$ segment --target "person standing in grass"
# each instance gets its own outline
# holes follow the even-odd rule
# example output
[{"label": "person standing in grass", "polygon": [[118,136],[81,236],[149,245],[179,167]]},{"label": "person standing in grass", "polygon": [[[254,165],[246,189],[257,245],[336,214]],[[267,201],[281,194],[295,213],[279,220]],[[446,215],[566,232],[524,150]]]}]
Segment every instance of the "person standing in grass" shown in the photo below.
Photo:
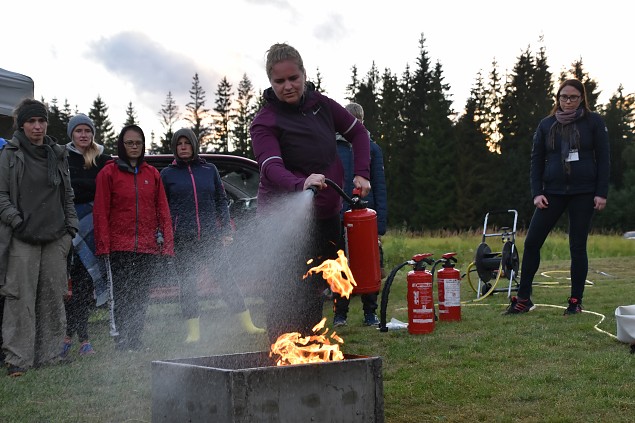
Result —
[{"label": "person standing in grass", "polygon": [[[383,251],[381,244],[381,236],[386,233],[387,217],[387,197],[382,150],[371,138],[370,147],[371,156],[370,167],[370,182],[372,188],[365,199],[367,207],[376,211],[379,249],[380,253],[380,268],[382,272],[382,279],[384,274]],[[352,196],[353,186],[353,166],[354,160],[351,145],[342,135],[336,134],[338,154],[344,167],[344,184],[342,188],[347,195]],[[360,295],[363,307],[364,317],[363,322],[364,326],[376,326],[380,323],[376,314],[378,293],[365,293]],[[347,316],[351,299],[333,292],[334,310],[333,326],[343,326],[347,324]],[[364,109],[359,103],[350,103],[344,107],[363,124],[364,121]],[[344,202],[341,213],[343,223],[344,214],[350,207],[349,203]]]},{"label": "person standing in grass", "polygon": [[531,299],[533,278],[539,267],[541,247],[562,214],[567,211],[569,219],[569,242],[571,258],[571,292],[564,315],[581,313],[584,289],[588,270],[587,241],[594,212],[603,210],[606,206],[609,183],[610,162],[608,132],[603,119],[589,108],[584,85],[575,78],[563,81],[556,94],[556,103],[550,115],[541,121],[534,135],[531,157],[530,179],[533,201],[536,208],[525,239],[518,296],[513,296],[505,314],[517,314],[529,312],[536,307]]},{"label": "person standing in grass", "polygon": [[3,241],[9,242],[5,277],[0,292],[0,296],[6,297],[2,326],[3,342],[2,346],[9,376],[20,376],[31,367],[58,363],[63,361],[59,355],[66,328],[66,321],[63,297],[67,289],[67,256],[79,225],[73,201],[74,196],[68,169],[67,150],[46,134],[48,126],[48,111],[45,104],[36,100],[26,98],[17,106],[14,113],[15,131],[12,139],[8,141],[0,156],[0,223],[11,228],[10,240],[3,236]]},{"label": "person standing in grass", "polygon": [[151,284],[159,266],[161,256],[174,256],[173,237],[169,208],[158,170],[144,161],[145,145],[145,134],[139,126],[133,124],[123,127],[117,139],[117,159],[106,164],[97,176],[94,209],[94,231],[97,255],[104,257],[112,272],[111,287],[112,300],[110,304],[111,316],[111,334],[114,338],[116,350],[139,350],[143,348],[142,337]]},{"label": "person standing in grass", "polygon": [[289,44],[273,44],[267,52],[266,71],[271,86],[263,94],[265,104],[254,119],[250,127],[253,150],[260,169],[260,180],[258,194],[258,210],[260,215],[275,215],[282,220],[280,227],[289,225],[289,216],[282,216],[277,207],[296,192],[300,193],[312,187],[317,190],[307,225],[297,229],[309,234],[309,245],[298,245],[295,238],[287,240],[286,251],[267,251],[289,259],[290,263],[276,271],[276,283],[267,289],[267,329],[270,340],[274,343],[279,335],[288,332],[298,332],[305,336],[312,334],[312,329],[323,318],[324,288],[316,280],[302,280],[308,258],[316,261],[311,265],[318,265],[326,259],[336,259],[341,237],[340,211],[342,199],[336,191],[325,183],[326,177],[341,186],[343,182],[343,167],[337,156],[335,133],[339,132],[351,142],[355,158],[353,184],[362,191],[362,198],[370,191],[369,172],[370,153],[368,130],[338,103],[318,92],[313,84],[307,81],[306,73],[300,53]]},{"label": "person standing in grass", "polygon": [[67,133],[72,142],[66,143],[71,181],[75,196],[74,202],[80,223],[79,231],[73,240],[73,248],[69,256],[70,267],[71,295],[65,302],[67,325],[66,335],[62,348],[61,356],[66,357],[71,350],[73,334],[77,333],[80,347],[78,351],[80,355],[94,354],[95,352],[89,340],[88,327],[89,315],[94,303],[94,286],[104,285],[105,271],[102,262],[96,258],[93,231],[93,204],[95,195],[97,174],[112,157],[103,153],[104,147],[94,142],[95,132],[94,122],[87,116],[81,113],[71,118],[67,126]]},{"label": "person standing in grass", "polygon": [[216,280],[224,282],[220,284],[222,297],[243,329],[248,333],[265,333],[254,325],[239,287],[233,282],[233,270],[223,264],[227,263],[221,256],[222,251],[233,241],[228,199],[219,173],[215,165],[207,162],[199,156],[199,140],[190,128],[183,128],[176,131],[171,140],[171,147],[175,160],[161,172],[161,176],[170,208],[174,235],[175,254],[174,265],[179,279],[181,293],[180,297],[182,313],[186,320],[188,333],[185,342],[189,343],[198,342],[200,338],[200,309],[197,296],[197,282],[201,276],[205,275],[211,261],[217,264],[218,271],[211,275]]}]

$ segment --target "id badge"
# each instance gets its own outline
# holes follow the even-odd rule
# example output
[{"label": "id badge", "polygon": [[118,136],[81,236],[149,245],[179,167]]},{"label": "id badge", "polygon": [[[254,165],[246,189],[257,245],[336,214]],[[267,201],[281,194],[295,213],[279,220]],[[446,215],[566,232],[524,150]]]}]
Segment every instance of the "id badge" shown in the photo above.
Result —
[{"label": "id badge", "polygon": [[571,149],[567,158],[565,161],[568,162],[578,161],[579,159],[579,154],[577,149]]}]

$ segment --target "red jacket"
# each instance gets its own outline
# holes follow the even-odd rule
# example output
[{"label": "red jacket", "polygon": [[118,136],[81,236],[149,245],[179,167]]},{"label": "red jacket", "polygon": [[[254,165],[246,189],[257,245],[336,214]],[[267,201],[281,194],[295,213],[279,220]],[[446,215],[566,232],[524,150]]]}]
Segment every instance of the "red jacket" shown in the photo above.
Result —
[{"label": "red jacket", "polygon": [[[162,182],[158,170],[144,162],[135,170],[116,160],[108,163],[99,173],[96,180],[96,192],[93,212],[96,255],[102,255],[117,251],[144,253],[151,254],[174,255],[173,233],[169,208]],[[157,241],[159,230],[163,237],[163,246],[159,245]]]}]

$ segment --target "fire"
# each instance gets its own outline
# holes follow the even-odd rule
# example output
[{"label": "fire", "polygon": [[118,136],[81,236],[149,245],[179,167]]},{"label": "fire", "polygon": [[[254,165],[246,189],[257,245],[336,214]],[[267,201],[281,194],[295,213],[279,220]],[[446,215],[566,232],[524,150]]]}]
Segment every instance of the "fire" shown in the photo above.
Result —
[{"label": "fire", "polygon": [[[343,360],[344,356],[338,345],[344,343],[343,339],[337,335],[334,330],[328,337],[327,335],[329,330],[325,329],[322,333],[317,333],[325,326],[326,318],[323,318],[320,323],[312,328],[314,335],[303,337],[297,332],[286,333],[279,336],[276,342],[271,347],[270,356],[271,358],[274,354],[280,356],[276,363],[277,366],[281,366]],[[331,344],[329,338],[337,343]]]},{"label": "fire", "polygon": [[[327,281],[330,286],[332,291],[338,293],[344,297],[349,298],[353,290],[353,287],[357,285],[355,281],[352,273],[348,265],[347,259],[343,251],[339,249],[338,254],[338,259],[334,260],[325,260],[321,265],[311,268],[304,276],[305,279],[312,274],[322,272],[322,277]],[[307,262],[307,264],[311,264],[313,260],[312,259]]]}]

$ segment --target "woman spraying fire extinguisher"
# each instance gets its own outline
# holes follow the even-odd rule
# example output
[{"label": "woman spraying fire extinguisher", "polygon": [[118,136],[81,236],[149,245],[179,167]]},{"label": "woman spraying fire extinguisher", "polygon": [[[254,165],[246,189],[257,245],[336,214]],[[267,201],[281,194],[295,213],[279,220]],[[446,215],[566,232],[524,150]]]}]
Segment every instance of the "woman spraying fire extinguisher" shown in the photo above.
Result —
[{"label": "woman spraying fire extinguisher", "polygon": [[299,332],[304,335],[312,334],[311,329],[322,319],[323,301],[322,291],[317,284],[301,280],[306,270],[306,257],[321,260],[337,258],[337,248],[340,244],[340,220],[341,198],[335,190],[327,189],[326,177],[341,186],[343,182],[343,168],[337,157],[335,133],[339,132],[351,142],[355,155],[354,185],[362,191],[362,198],[370,191],[369,172],[370,153],[368,133],[364,126],[339,104],[315,90],[314,85],[306,81],[306,72],[299,51],[287,44],[273,44],[267,53],[266,70],[271,86],[264,93],[265,104],[253,121],[250,129],[254,153],[260,168],[260,181],[258,193],[258,211],[262,214],[275,215],[277,206],[295,192],[301,192],[313,186],[319,190],[314,198],[311,220],[312,231],[307,252],[304,246],[288,245],[288,250],[274,252],[296,258],[283,269],[284,274],[279,273],[267,292],[267,329],[270,340],[275,341],[279,335],[288,332]]}]

